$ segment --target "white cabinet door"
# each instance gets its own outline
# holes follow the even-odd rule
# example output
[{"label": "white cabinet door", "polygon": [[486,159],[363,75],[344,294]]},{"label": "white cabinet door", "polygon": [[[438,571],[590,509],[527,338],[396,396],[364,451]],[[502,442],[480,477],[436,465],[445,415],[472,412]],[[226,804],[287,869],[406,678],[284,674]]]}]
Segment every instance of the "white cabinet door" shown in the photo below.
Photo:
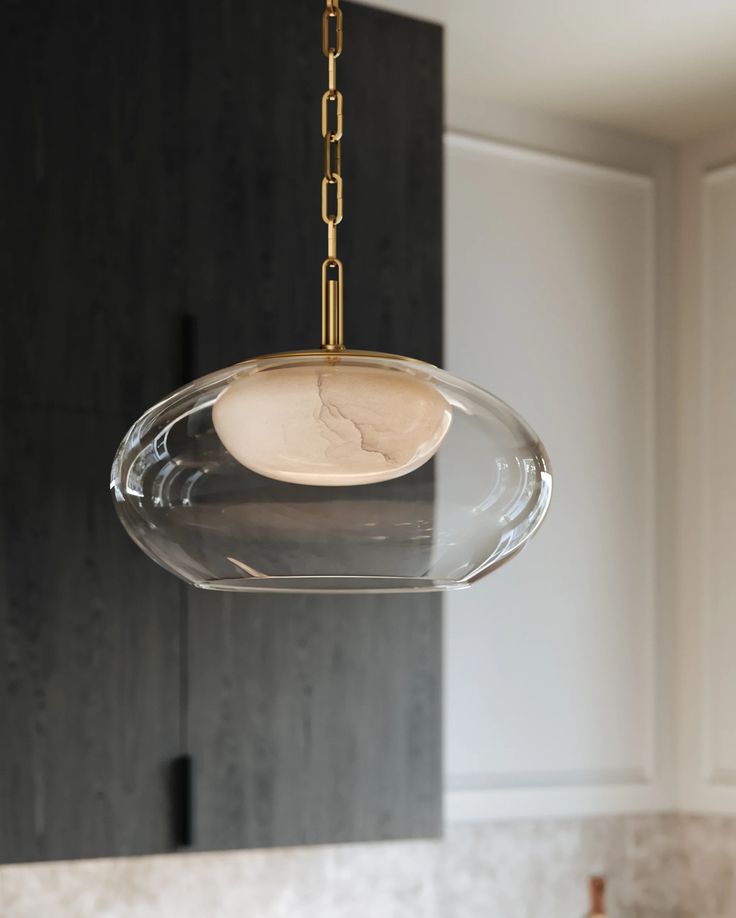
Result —
[{"label": "white cabinet door", "polygon": [[656,704],[654,550],[656,500],[654,179],[451,134],[446,144],[446,365],[451,372],[470,379],[511,403],[534,427],[548,447],[554,475],[553,502],[547,521],[521,556],[471,590],[449,595],[446,605],[446,751],[448,819],[583,813],[651,808],[661,801],[655,766]]},{"label": "white cabinet door", "polygon": [[685,152],[681,180],[681,212],[684,220],[681,259],[683,277],[680,391],[683,395],[679,500],[680,567],[678,584],[680,601],[679,673],[679,804],[684,809],[697,812],[736,813],[736,666],[733,661],[736,644],[736,493],[733,470],[736,443],[736,133],[694,145]]}]

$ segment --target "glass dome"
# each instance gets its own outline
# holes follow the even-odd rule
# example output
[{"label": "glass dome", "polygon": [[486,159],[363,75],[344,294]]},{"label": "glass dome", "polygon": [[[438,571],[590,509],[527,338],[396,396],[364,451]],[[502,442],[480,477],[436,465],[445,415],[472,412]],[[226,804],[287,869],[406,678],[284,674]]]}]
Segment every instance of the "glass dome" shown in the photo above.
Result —
[{"label": "glass dome", "polygon": [[551,473],[545,448],[529,426],[504,403],[478,387],[421,361],[357,351],[308,351],[253,359],[206,376],[176,391],[144,414],[132,427],[117,450],[110,483],[118,515],[134,541],[160,565],[197,587],[214,590],[297,592],[385,592],[441,590],[466,587],[517,554],[542,522],[551,498]]}]

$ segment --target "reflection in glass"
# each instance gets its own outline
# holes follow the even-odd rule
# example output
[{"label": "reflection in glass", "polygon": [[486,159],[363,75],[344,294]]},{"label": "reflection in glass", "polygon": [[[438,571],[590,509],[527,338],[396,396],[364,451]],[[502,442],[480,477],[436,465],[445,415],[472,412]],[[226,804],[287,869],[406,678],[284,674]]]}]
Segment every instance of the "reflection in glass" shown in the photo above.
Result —
[{"label": "reflection in glass", "polygon": [[[152,408],[135,423],[120,446],[113,465],[111,485],[118,514],[133,539],[159,564],[196,586],[209,589],[255,591],[417,591],[465,587],[518,552],[541,523],[551,498],[551,473],[544,447],[531,429],[509,407],[481,389],[422,362],[354,351],[332,356],[320,351],[251,360],[195,381]],[[280,380],[315,379],[323,373],[339,386],[339,398],[357,411],[358,433],[395,437],[386,455],[398,457],[395,467],[356,481],[342,448],[322,454],[300,436],[258,443],[259,429],[280,411],[279,424],[314,431],[311,412],[325,407],[307,403],[307,417],[286,398],[266,411],[252,395],[280,389]],[[239,397],[246,388],[247,438],[237,432],[240,403],[224,424],[212,416],[230,395]],[[396,436],[405,429],[408,438],[398,450]],[[281,471],[290,463],[288,474],[273,475],[275,463]],[[400,422],[391,427],[392,410]],[[374,393],[367,402],[360,390]],[[329,480],[316,485],[324,471]]]}]

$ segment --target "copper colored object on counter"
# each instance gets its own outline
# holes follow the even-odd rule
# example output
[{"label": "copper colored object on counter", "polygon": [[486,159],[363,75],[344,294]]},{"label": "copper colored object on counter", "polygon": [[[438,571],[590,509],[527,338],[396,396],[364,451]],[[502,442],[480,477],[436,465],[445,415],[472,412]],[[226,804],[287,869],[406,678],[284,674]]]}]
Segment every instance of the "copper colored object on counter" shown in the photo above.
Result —
[{"label": "copper colored object on counter", "polygon": [[589,885],[590,891],[590,900],[591,906],[589,914],[589,918],[606,918],[605,911],[605,895],[606,881],[604,877],[600,876],[591,876]]}]

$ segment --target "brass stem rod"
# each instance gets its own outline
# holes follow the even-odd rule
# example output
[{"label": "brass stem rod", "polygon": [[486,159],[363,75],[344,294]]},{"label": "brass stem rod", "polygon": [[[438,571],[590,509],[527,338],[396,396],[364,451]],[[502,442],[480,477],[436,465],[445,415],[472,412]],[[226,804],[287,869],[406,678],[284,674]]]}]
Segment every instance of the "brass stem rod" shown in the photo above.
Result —
[{"label": "brass stem rod", "polygon": [[322,326],[322,348],[329,351],[344,350],[342,264],[337,260],[326,259],[323,263],[322,276],[322,295],[323,303]]}]

